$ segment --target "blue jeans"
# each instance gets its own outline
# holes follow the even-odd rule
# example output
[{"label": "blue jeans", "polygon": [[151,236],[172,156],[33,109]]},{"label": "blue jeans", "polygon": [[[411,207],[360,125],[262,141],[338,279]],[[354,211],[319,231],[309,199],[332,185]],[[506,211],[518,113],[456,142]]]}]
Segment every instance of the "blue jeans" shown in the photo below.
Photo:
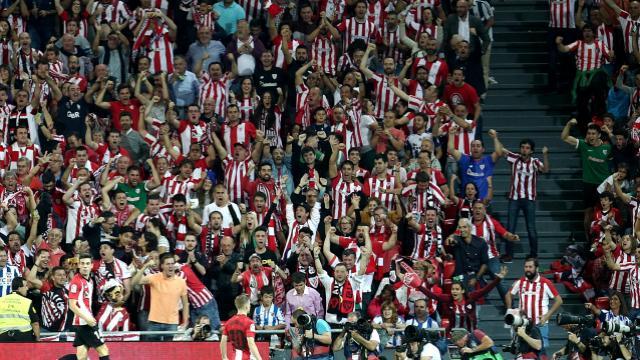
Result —
[{"label": "blue jeans", "polygon": [[193,324],[201,315],[205,315],[209,318],[212,330],[218,330],[220,327],[220,320],[217,302],[214,297],[209,302],[199,308],[195,308],[191,307],[191,312],[190,319]]},{"label": "blue jeans", "polygon": [[[152,321],[148,321],[147,331],[176,331],[178,324],[166,324],[154,322]],[[147,341],[172,341],[174,336],[175,335],[149,335],[144,339]]]},{"label": "blue jeans", "polygon": [[537,326],[540,331],[543,343],[543,347],[542,351],[546,351],[546,350],[549,346],[549,324],[547,323],[544,325],[537,325]]},{"label": "blue jeans", "polygon": [[[508,209],[508,217],[507,230],[515,235],[520,209],[523,212],[527,229],[530,249],[530,254],[537,257],[538,249],[538,237],[536,227],[536,203],[537,202],[525,199],[520,199],[516,200],[509,200]],[[514,251],[514,243],[510,241],[506,241],[505,248],[506,254],[513,257]]]},{"label": "blue jeans", "polygon": [[144,331],[147,330],[148,326],[148,319],[149,311],[147,310],[142,310],[138,312],[137,320],[138,318],[138,325],[139,329]]}]

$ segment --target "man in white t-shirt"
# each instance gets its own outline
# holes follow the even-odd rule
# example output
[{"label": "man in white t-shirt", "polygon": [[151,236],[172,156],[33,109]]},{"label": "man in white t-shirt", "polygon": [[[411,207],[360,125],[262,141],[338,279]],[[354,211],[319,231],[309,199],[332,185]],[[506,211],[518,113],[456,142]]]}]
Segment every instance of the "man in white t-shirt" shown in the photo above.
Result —
[{"label": "man in white t-shirt", "polygon": [[241,214],[239,206],[229,200],[228,191],[224,185],[219,184],[214,187],[213,192],[214,201],[204,208],[202,216],[203,221],[202,226],[207,225],[209,221],[209,216],[212,212],[217,211],[221,213],[223,217],[222,227],[225,228],[234,227],[236,220],[239,224],[241,218]]}]

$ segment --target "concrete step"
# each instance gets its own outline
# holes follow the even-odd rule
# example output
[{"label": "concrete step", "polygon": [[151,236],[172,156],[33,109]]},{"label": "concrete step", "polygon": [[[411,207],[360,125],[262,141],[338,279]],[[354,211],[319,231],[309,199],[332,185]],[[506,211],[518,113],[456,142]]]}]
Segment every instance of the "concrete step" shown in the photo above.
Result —
[{"label": "concrete step", "polygon": [[492,51],[492,63],[498,63],[529,62],[542,62],[547,60],[547,52],[540,50],[537,51],[533,50],[528,50],[525,52],[516,52],[496,51]]},{"label": "concrete step", "polygon": [[492,54],[495,52],[506,52],[515,53],[537,51],[543,51],[548,49],[547,42],[538,40],[528,41],[528,39],[518,39],[520,40],[513,41],[497,42],[492,45]]}]

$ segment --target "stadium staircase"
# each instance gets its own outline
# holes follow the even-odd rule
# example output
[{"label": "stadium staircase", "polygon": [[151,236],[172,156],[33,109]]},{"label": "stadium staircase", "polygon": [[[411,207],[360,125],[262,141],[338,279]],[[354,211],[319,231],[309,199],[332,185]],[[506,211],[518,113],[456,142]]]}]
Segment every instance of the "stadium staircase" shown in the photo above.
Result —
[{"label": "stadium staircase", "polygon": [[[548,270],[551,262],[560,258],[569,244],[572,232],[577,240],[583,242],[581,170],[579,157],[573,148],[560,140],[560,133],[572,110],[569,94],[545,93],[547,52],[546,43],[548,15],[548,5],[545,1],[533,0],[511,0],[504,2],[494,2],[496,21],[492,54],[491,75],[500,83],[490,87],[483,109],[484,132],[491,128],[496,129],[504,145],[512,151],[518,152],[520,139],[528,137],[536,142],[536,156],[541,157],[542,146],[548,146],[552,172],[539,176],[538,187],[537,226],[539,241],[539,258],[541,271]],[[504,308],[498,299],[497,291],[493,291],[489,297],[488,304],[481,306],[479,313],[482,328],[499,344],[507,344],[511,337],[503,322]],[[491,212],[506,228],[507,222],[507,196],[509,189],[510,169],[503,158],[494,172],[494,199]],[[522,213],[516,230],[522,240],[516,247],[516,256],[509,269],[508,284],[523,275],[524,256],[529,253],[528,238]],[[559,283],[557,287],[564,300],[562,310],[583,314],[582,296],[570,293]],[[566,333],[556,325],[554,317],[550,332],[551,345],[549,355],[566,344]],[[493,149],[492,144],[487,144],[487,149]]]}]

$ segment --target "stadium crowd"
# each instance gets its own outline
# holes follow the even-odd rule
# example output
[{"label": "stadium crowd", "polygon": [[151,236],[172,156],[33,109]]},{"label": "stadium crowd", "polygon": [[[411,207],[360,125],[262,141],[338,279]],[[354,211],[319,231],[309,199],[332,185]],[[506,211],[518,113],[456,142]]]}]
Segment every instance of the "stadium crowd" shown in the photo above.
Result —
[{"label": "stadium crowd", "polygon": [[[551,280],[538,273],[536,215],[537,176],[551,169],[546,146],[538,159],[534,140],[524,138],[513,152],[501,145],[498,132],[483,125],[482,104],[490,86],[497,83],[490,73],[493,8],[486,0],[422,0],[224,1],[201,0],[7,0],[0,2],[0,239],[0,297],[18,293],[32,300],[40,330],[57,332],[88,324],[106,331],[190,329],[187,337],[215,340],[222,323],[235,313],[234,298],[246,293],[256,330],[286,330],[287,337],[256,335],[278,347],[290,342],[296,347],[300,315],[309,314],[320,323],[318,335],[367,318],[374,330],[368,339],[350,332],[356,351],[375,352],[403,344],[402,328],[412,325],[418,328],[464,328],[473,333],[452,336],[461,344],[472,336],[482,348],[486,344],[475,305],[495,287],[508,310],[517,301],[520,312],[539,328],[517,331],[538,358],[548,344],[548,322],[563,302]],[[575,251],[554,267],[558,280],[591,300],[611,293],[631,302],[632,315],[588,307],[602,317],[635,316],[640,308],[640,276],[636,260],[639,201],[636,197],[640,86],[637,76],[639,3],[551,1],[549,43],[549,90],[573,88],[577,120],[570,120],[560,136],[581,154],[585,192],[585,233],[592,252]],[[513,259],[519,211],[524,214],[530,250],[522,276],[514,285],[502,282]],[[493,197],[509,191],[507,227],[489,215]],[[494,189],[493,169],[498,161],[507,161],[511,169],[510,189]],[[492,141],[493,152],[486,154],[483,138]],[[154,335],[149,340],[171,340],[174,336]],[[577,138],[569,133],[575,124],[581,133]],[[139,339],[134,332],[119,339]]]}]

